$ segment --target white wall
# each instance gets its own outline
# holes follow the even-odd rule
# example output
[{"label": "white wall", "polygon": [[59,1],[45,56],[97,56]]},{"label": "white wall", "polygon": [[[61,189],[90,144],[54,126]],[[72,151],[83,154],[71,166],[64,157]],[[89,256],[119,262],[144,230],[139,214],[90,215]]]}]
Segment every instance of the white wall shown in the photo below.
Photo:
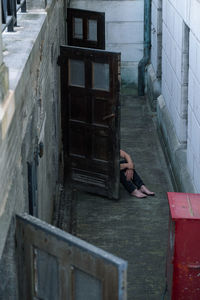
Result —
[{"label": "white wall", "polygon": [[151,27],[151,63],[155,73],[158,78],[161,76],[161,48],[162,40],[161,42],[162,36],[162,1],[160,0],[152,0],[152,5],[151,18],[152,22]]},{"label": "white wall", "polygon": [[[180,143],[185,145],[187,154],[186,163],[196,191],[200,192],[200,182],[199,178],[200,162],[200,0],[165,0],[163,3],[163,22],[162,33],[163,37],[162,42],[162,92],[167,108],[175,129],[177,137]],[[187,34],[185,30],[188,26],[189,30],[189,63],[188,90],[187,92],[186,79],[184,75],[186,66],[184,61],[188,56],[186,52]]]},{"label": "white wall", "polygon": [[162,93],[165,99],[168,109],[173,121],[178,139],[181,143],[186,142],[187,136],[187,122],[185,112],[187,109],[183,100],[183,91],[184,87],[183,74],[183,52],[184,34],[183,36],[184,27],[183,20],[179,14],[174,8],[169,1],[164,1],[163,10],[163,38],[162,47],[163,45],[162,54]]},{"label": "white wall", "polygon": [[70,6],[70,7],[75,8],[105,12],[106,28],[106,50],[121,52],[122,65],[121,69],[122,75],[122,80],[128,83],[133,83],[137,84],[138,70],[138,62],[142,59],[143,55],[143,26],[144,2],[143,0],[127,1],[129,0],[121,1],[110,1],[100,0],[96,1],[88,0],[72,0]]},{"label": "white wall", "polygon": [[[190,37],[190,62],[189,85],[189,95],[188,104],[189,108],[188,115],[188,140],[187,159],[189,170],[192,177],[194,181],[195,186],[200,193],[200,182],[199,178],[200,162],[200,39],[196,37],[194,32],[191,32]],[[200,13],[200,3],[199,5],[199,15]],[[197,32],[198,33],[199,29]]]}]

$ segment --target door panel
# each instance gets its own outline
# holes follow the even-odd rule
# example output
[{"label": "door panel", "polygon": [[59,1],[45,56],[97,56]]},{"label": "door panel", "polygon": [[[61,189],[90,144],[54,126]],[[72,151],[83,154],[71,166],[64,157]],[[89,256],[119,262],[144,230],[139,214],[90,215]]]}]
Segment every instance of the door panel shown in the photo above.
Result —
[{"label": "door panel", "polygon": [[126,300],[126,284],[127,262],[104,251],[81,240],[30,215],[25,214],[22,216],[16,216],[16,235],[18,255],[19,285],[19,299],[67,300],[92,300],[96,299],[103,300]]},{"label": "door panel", "polygon": [[68,30],[68,44],[72,46],[76,46],[97,49],[105,49],[105,13],[92,11],[82,10],[78,9],[68,8],[67,12]]},{"label": "door panel", "polygon": [[107,196],[118,200],[119,194],[119,122],[120,118],[119,113],[119,102],[120,72],[119,68],[120,60],[120,54],[111,52],[73,47],[61,46],[59,61],[61,72],[62,125],[64,154],[65,162],[65,174],[70,181],[79,189],[88,191]]}]

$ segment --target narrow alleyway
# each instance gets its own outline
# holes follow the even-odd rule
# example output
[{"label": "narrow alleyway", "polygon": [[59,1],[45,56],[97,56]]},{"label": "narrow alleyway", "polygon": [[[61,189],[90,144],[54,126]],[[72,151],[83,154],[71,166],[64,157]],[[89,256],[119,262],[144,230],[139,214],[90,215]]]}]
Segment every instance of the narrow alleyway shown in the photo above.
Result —
[{"label": "narrow alleyway", "polygon": [[[128,261],[128,300],[161,300],[165,289],[165,267],[168,233],[168,205],[166,192],[173,190],[168,171],[159,141],[154,120],[156,115],[150,111],[145,98],[139,98],[131,96],[123,96],[121,102],[121,148],[130,153],[134,160],[136,168],[147,186],[156,193],[156,197],[149,197],[145,199],[139,199],[132,197],[120,186],[120,201],[114,201],[86,193],[77,192],[76,201],[72,205],[68,204],[73,214],[70,224],[66,230],[70,230],[80,238]],[[67,226],[66,221],[69,217],[63,215],[63,228]]]}]

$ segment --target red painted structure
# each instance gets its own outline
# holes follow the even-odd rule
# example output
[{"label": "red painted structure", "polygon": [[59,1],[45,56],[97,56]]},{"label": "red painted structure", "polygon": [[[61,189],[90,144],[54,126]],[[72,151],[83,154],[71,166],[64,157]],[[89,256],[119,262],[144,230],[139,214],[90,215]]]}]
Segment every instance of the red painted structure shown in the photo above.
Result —
[{"label": "red painted structure", "polygon": [[174,193],[167,193],[169,202],[170,213],[169,228],[168,252],[167,263],[167,277],[168,289],[172,300],[200,300],[200,194]]}]

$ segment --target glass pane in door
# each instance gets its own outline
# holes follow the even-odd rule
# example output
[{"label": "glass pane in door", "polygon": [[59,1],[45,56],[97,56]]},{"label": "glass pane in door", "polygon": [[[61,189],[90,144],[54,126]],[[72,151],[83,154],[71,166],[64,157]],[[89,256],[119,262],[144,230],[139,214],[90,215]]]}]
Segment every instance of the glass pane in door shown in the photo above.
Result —
[{"label": "glass pane in door", "polygon": [[57,258],[41,250],[42,249],[33,248],[34,254],[34,273],[35,277],[34,280],[35,286],[34,284],[35,296],[39,299],[43,299],[54,300],[59,298],[59,290],[58,269],[58,265]]},{"label": "glass pane in door", "polygon": [[109,64],[99,63],[93,63],[93,89],[97,89],[109,91],[109,71]]},{"label": "glass pane in door", "polygon": [[79,39],[83,39],[83,20],[80,18],[74,18],[74,36],[72,37]]},{"label": "glass pane in door", "polygon": [[93,41],[95,41],[96,43],[97,39],[97,21],[95,20],[88,20],[88,40]]},{"label": "glass pane in door", "polygon": [[74,270],[74,283],[75,299],[78,300],[102,300],[102,285],[101,281],[94,277],[76,268]]},{"label": "glass pane in door", "polygon": [[74,86],[84,87],[85,85],[85,66],[83,61],[79,60],[69,59],[68,71],[69,79],[69,85]]}]

